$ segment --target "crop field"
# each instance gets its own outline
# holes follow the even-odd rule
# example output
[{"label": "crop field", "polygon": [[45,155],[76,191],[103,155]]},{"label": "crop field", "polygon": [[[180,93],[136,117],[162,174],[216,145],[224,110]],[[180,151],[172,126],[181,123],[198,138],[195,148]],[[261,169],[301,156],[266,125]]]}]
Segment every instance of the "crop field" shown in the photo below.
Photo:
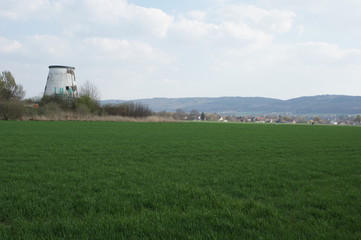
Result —
[{"label": "crop field", "polygon": [[212,239],[361,239],[361,127],[219,123],[196,123],[76,122],[22,122],[0,121],[0,239]]}]

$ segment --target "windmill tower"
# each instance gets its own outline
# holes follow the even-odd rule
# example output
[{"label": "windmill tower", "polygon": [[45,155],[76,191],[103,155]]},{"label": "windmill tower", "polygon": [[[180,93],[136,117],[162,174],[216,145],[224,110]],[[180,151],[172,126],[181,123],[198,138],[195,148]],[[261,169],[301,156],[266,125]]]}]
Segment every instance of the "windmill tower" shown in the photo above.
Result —
[{"label": "windmill tower", "polygon": [[47,95],[60,95],[72,97],[77,97],[78,95],[75,76],[75,68],[73,67],[67,66],[51,65],[53,66],[49,66],[49,72],[44,92],[44,96]]}]

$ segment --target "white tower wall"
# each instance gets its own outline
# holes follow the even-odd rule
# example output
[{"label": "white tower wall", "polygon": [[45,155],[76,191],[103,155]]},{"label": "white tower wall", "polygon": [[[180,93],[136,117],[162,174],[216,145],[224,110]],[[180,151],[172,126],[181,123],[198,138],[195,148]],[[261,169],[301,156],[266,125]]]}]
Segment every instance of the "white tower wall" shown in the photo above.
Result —
[{"label": "white tower wall", "polygon": [[49,72],[44,92],[44,95],[65,95],[72,96],[74,97],[78,95],[75,76],[75,69],[74,67],[53,65],[54,66],[49,66]]}]

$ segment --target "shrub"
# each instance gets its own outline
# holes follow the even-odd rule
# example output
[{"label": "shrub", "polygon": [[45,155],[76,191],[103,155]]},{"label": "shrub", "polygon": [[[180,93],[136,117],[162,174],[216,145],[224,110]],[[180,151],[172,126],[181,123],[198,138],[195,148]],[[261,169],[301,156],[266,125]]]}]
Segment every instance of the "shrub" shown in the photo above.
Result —
[{"label": "shrub", "polygon": [[40,110],[39,108],[39,113],[43,115],[54,116],[60,114],[62,111],[58,104],[54,102],[50,102],[45,105],[41,105]]},{"label": "shrub", "polygon": [[60,109],[65,110],[74,109],[75,107],[75,102],[73,97],[65,95],[54,95],[48,96],[50,95],[46,95],[40,100],[39,104],[41,107],[45,107],[48,104],[52,103],[57,105]]},{"label": "shrub", "polygon": [[119,104],[113,105],[115,104],[110,104],[103,106],[103,109],[105,113],[110,115],[117,116],[121,116],[138,118],[142,118],[147,117],[152,115],[152,113],[148,106],[138,103],[121,103],[123,104]]},{"label": "shrub", "polygon": [[6,120],[16,120],[21,119],[25,112],[25,108],[22,102],[16,101],[2,101],[4,102],[0,102],[0,118]]},{"label": "shrub", "polygon": [[77,112],[81,113],[85,111],[88,113],[98,113],[100,107],[98,101],[97,101],[89,96],[87,95],[83,95],[85,96],[80,96],[79,98],[75,99],[75,108],[77,111]]}]

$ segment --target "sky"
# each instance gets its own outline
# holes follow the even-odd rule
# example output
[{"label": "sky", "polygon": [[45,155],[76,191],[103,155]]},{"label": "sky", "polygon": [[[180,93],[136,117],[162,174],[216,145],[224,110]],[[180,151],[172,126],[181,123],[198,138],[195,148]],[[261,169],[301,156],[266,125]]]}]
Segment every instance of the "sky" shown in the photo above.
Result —
[{"label": "sky", "polygon": [[98,88],[102,99],[118,99],[129,100],[162,97],[172,98],[187,97],[219,97],[223,96],[264,97],[283,99],[326,94],[336,94],[360,96],[361,86],[361,0],[181,0],[31,0],[3,0],[0,9],[0,71],[11,71],[17,82],[23,86],[28,98],[42,96],[50,65],[74,66],[78,86],[88,80]]}]

